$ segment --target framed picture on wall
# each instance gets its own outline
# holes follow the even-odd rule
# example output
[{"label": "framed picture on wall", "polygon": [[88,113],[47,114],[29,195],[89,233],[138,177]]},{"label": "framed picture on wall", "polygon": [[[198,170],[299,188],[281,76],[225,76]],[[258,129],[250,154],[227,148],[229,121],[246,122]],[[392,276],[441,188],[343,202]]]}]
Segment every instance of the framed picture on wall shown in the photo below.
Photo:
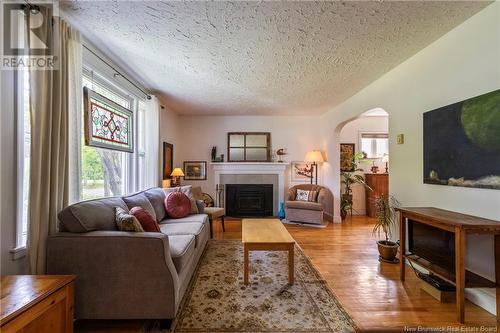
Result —
[{"label": "framed picture on wall", "polygon": [[340,171],[346,172],[350,172],[354,171],[352,162],[355,152],[355,144],[353,143],[341,143],[340,146]]},{"label": "framed picture on wall", "polygon": [[300,161],[293,161],[295,162],[291,162],[291,181],[294,182],[305,182],[309,183],[311,181],[312,175],[312,168],[311,163],[308,163]]},{"label": "framed picture on wall", "polygon": [[206,180],[207,178],[207,162],[205,161],[184,161],[184,179],[187,180]]},{"label": "framed picture on wall", "polygon": [[173,170],[173,144],[167,143],[168,142],[163,142],[163,179],[171,179],[172,177],[170,176]]}]

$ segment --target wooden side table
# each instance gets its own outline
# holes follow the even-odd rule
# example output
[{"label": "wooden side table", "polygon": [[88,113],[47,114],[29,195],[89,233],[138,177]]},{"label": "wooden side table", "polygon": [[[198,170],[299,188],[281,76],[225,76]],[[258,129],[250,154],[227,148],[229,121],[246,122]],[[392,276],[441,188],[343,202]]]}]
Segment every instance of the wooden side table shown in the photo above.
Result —
[{"label": "wooden side table", "polygon": [[205,207],[204,212],[208,215],[209,219],[210,229],[210,237],[213,238],[213,220],[219,218],[221,219],[221,221],[223,232],[225,232],[224,218],[225,216],[225,209],[220,207]]},{"label": "wooden side table", "polygon": [[0,290],[1,294],[0,319],[0,332],[5,333],[19,332],[28,333],[50,332],[53,333],[73,333],[74,281],[76,277],[72,275],[19,275],[17,276],[2,276]]}]

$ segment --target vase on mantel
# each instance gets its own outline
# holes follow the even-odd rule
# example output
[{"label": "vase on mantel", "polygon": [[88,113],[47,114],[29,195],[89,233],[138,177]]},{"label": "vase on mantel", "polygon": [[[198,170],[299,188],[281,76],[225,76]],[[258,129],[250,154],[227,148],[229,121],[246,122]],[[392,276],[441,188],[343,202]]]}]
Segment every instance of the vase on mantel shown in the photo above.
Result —
[{"label": "vase on mantel", "polygon": [[285,218],[285,208],[284,210],[285,205],[283,201],[282,203],[281,201],[280,206],[278,213],[278,217],[280,220],[284,220]]}]

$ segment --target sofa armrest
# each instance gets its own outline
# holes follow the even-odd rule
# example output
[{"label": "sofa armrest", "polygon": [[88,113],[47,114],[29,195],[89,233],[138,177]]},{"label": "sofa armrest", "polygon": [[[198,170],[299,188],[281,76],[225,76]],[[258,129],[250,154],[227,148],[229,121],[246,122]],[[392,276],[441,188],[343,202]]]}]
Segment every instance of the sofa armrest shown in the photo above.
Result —
[{"label": "sofa armrest", "polygon": [[317,202],[322,206],[324,211],[328,214],[333,214],[333,196],[330,190],[326,188],[321,188],[318,194]]},{"label": "sofa armrest", "polygon": [[286,200],[289,201],[295,201],[296,195],[296,189],[293,187],[287,190]]},{"label": "sofa armrest", "polygon": [[78,276],[75,285],[75,318],[102,319],[149,318],[174,318],[178,301],[179,279],[170,254],[168,236],[161,233],[140,233],[116,231],[95,231],[83,233],[62,233],[49,237],[47,247],[47,274],[74,274]]}]

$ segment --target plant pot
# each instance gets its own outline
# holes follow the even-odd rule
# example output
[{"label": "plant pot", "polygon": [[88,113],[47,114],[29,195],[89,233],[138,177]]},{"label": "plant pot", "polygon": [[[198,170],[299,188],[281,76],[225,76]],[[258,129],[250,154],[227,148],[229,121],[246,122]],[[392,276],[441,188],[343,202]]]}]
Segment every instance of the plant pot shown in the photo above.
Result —
[{"label": "plant pot", "polygon": [[377,241],[378,249],[381,258],[383,258],[383,259],[391,262],[395,259],[399,245],[397,243],[389,241],[381,240],[382,241]]}]

